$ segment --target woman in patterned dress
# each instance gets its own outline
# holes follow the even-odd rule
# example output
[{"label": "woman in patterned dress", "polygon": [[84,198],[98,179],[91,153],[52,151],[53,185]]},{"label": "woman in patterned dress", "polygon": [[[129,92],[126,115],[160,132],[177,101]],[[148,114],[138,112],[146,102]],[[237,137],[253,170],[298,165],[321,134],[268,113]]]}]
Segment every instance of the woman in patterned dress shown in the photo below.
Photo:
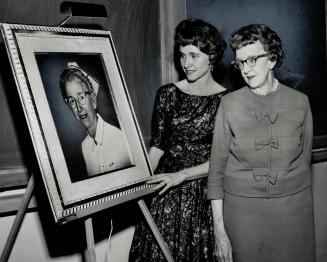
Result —
[{"label": "woman in patterned dress", "polygon": [[242,27],[231,35],[231,46],[237,58],[233,63],[240,72],[245,82],[246,86],[223,97],[217,115],[213,141],[208,182],[208,196],[212,205],[219,259],[226,262],[315,262],[315,250],[311,180],[312,116],[307,96],[279,82],[274,76],[273,70],[281,64],[283,57],[282,42],[276,32],[261,24],[252,24]]},{"label": "woman in patterned dress", "polygon": [[[201,20],[195,19],[183,20],[175,29],[175,50],[179,52],[181,66],[186,78],[176,83],[167,84],[159,89],[155,100],[152,123],[152,138],[149,151],[149,159],[154,172],[161,175],[152,179],[149,183],[156,183],[155,188],[159,190],[159,194],[152,199],[149,208],[163,238],[172,254],[175,261],[214,261],[214,242],[211,209],[206,198],[206,178],[209,168],[209,158],[215,117],[221,98],[228,91],[213,79],[212,72],[214,65],[221,60],[226,44],[222,37],[215,27]],[[157,243],[147,225],[143,221],[137,225],[130,254],[130,261],[166,261]]]}]

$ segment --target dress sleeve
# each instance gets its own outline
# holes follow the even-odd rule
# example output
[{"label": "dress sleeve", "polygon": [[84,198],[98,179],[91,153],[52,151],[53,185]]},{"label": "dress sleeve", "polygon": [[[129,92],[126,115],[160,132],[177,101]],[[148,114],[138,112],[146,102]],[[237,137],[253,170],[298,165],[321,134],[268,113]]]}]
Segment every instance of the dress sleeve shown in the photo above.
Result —
[{"label": "dress sleeve", "polygon": [[162,150],[164,150],[164,141],[166,117],[166,111],[165,109],[167,105],[167,92],[165,92],[165,88],[161,87],[157,92],[154,104],[152,117],[151,134],[151,139],[150,146],[154,146]]},{"label": "dress sleeve", "polygon": [[313,125],[312,114],[308,98],[306,96],[306,103],[307,107],[305,120],[304,123],[304,130],[302,140],[303,138],[303,154],[308,164],[312,163],[311,162],[312,152],[313,130]]},{"label": "dress sleeve", "polygon": [[213,136],[213,144],[212,144],[210,160],[208,182],[208,188],[207,199],[220,199],[224,198],[224,193],[223,189],[224,179],[225,170],[230,150],[230,144],[232,136],[228,122],[226,114],[226,110],[224,101],[224,97],[223,97],[220,104],[216,118],[214,131]]}]

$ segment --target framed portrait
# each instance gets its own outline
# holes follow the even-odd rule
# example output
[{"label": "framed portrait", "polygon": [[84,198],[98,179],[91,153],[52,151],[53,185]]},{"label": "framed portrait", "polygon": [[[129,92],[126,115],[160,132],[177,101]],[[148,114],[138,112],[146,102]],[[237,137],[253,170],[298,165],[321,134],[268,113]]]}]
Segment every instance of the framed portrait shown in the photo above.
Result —
[{"label": "framed portrait", "polygon": [[144,195],[152,192],[152,187],[144,182],[152,175],[146,151],[119,63],[111,35],[109,31],[11,24],[1,24],[1,29],[13,72],[40,169],[56,222],[68,221]]}]

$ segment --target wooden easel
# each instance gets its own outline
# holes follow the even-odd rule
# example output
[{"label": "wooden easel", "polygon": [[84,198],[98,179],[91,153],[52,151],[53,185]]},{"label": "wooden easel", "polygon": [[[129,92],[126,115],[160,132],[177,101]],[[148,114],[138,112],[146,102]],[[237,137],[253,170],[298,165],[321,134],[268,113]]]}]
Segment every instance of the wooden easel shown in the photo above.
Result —
[{"label": "wooden easel", "polygon": [[32,195],[32,192],[34,188],[34,180],[33,175],[31,175],[25,192],[23,197],[13,224],[12,226],[9,234],[4,248],[0,258],[0,262],[6,262],[8,259],[12,249],[14,243],[16,238],[23,219],[28,205]]},{"label": "wooden easel", "polygon": [[[32,196],[32,194],[34,187],[34,179],[32,174],[28,183],[28,184],[17,213],[9,234],[4,248],[0,258],[0,262],[7,262],[11,252],[23,219],[30,200]],[[143,199],[142,199],[137,202],[142,212],[164,255],[167,261],[168,262],[174,262],[171,254],[169,250],[166,246],[164,241]],[[87,248],[85,251],[85,256],[86,262],[96,262],[95,246],[94,239],[92,222],[92,218],[90,217],[85,219],[85,230],[86,234]]]}]

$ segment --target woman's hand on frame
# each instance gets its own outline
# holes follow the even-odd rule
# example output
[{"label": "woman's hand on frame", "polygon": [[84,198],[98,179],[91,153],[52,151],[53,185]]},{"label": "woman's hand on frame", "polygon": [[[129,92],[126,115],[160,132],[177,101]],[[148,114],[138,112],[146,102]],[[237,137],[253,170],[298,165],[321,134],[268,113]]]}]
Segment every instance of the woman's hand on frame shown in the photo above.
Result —
[{"label": "woman's hand on frame", "polygon": [[180,184],[185,181],[186,177],[187,176],[183,173],[181,172],[177,172],[175,173],[166,173],[158,175],[153,176],[153,178],[152,178],[145,183],[152,184],[158,184],[152,189],[157,190],[161,188],[163,189],[159,192],[159,196],[160,195],[164,193],[169,189]]}]

